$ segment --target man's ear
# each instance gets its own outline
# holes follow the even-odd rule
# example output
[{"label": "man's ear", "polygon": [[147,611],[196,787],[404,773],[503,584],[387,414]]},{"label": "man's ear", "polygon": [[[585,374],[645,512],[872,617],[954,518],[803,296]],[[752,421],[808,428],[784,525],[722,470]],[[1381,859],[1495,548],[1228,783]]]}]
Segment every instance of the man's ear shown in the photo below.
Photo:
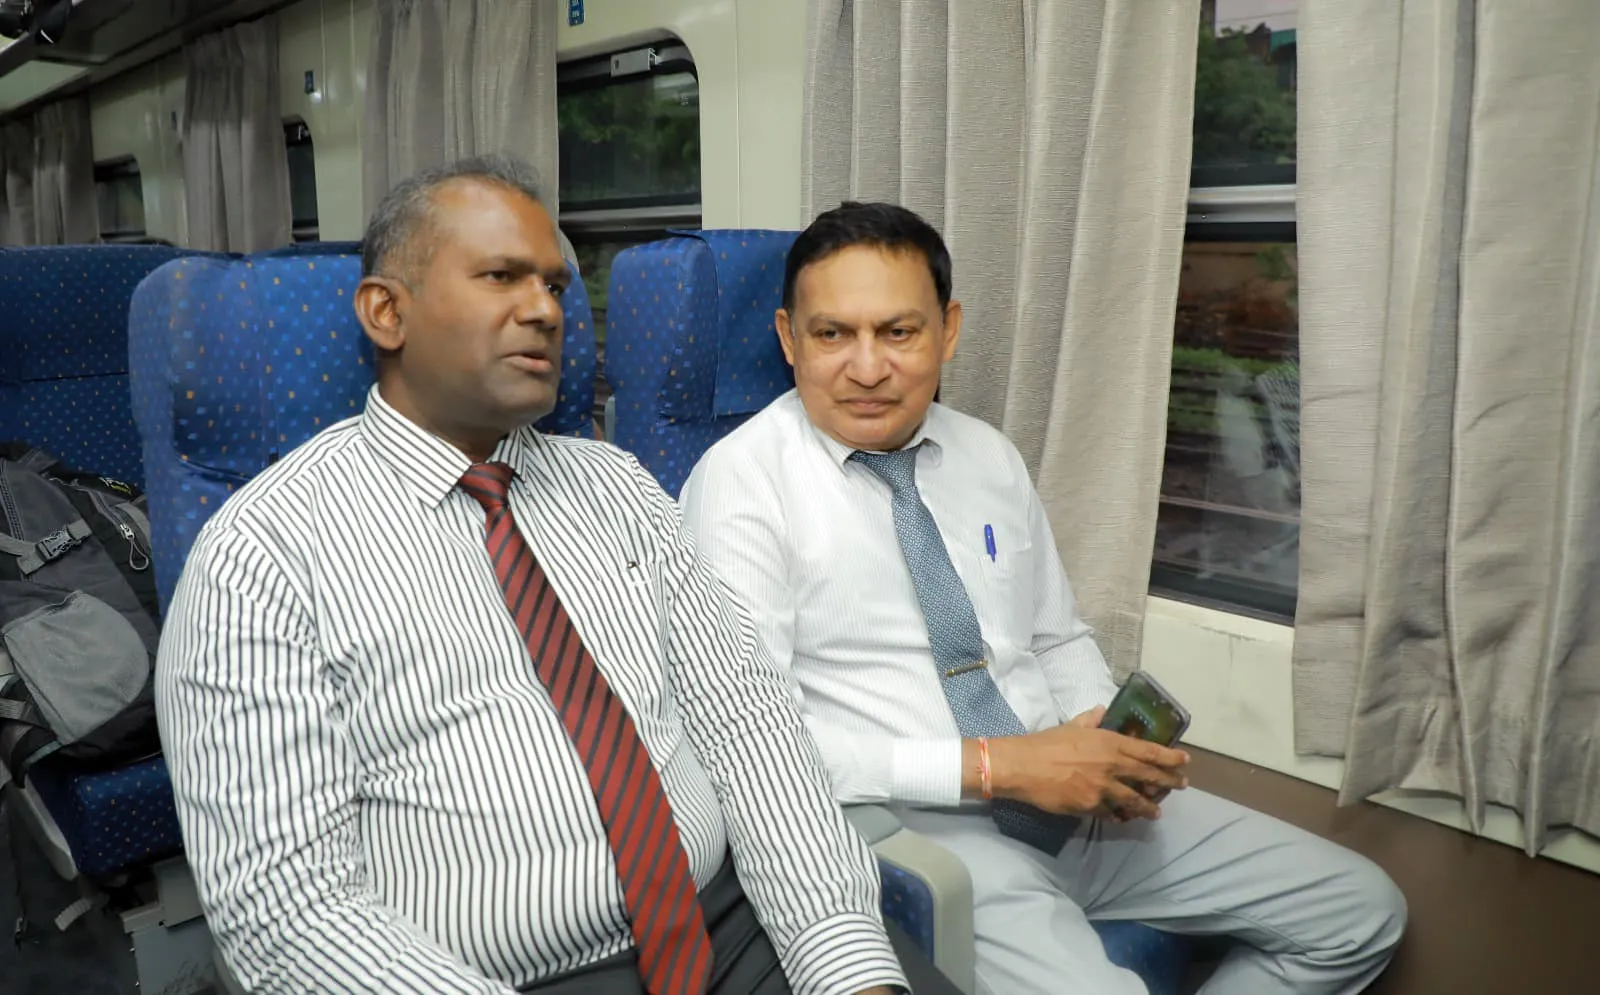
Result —
[{"label": "man's ear", "polygon": [[787,362],[791,367],[795,367],[795,346],[789,313],[786,309],[780,308],[775,312],[775,324],[779,340]]},{"label": "man's ear", "polygon": [[379,276],[370,276],[363,279],[355,294],[355,310],[366,334],[381,352],[398,352],[404,344],[405,332],[400,307],[409,295],[404,285],[398,281]]},{"label": "man's ear", "polygon": [[954,356],[962,329],[963,311],[961,304],[955,300],[951,300],[945,308],[944,323],[944,342],[941,362],[949,362]]}]

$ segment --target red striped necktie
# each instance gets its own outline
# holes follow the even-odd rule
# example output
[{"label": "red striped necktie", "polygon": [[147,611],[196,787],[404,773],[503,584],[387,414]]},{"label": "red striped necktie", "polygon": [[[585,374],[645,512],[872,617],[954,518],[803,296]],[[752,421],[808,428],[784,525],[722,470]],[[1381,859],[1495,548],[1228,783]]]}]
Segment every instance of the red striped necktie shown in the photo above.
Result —
[{"label": "red striped necktie", "polygon": [[607,831],[639,954],[639,971],[650,995],[702,995],[713,957],[694,883],[666,793],[633,722],[586,648],[548,579],[517,528],[507,501],[512,468],[502,463],[473,464],[461,479],[461,487],[486,509],[486,547],[515,624],[588,775],[598,811]]}]

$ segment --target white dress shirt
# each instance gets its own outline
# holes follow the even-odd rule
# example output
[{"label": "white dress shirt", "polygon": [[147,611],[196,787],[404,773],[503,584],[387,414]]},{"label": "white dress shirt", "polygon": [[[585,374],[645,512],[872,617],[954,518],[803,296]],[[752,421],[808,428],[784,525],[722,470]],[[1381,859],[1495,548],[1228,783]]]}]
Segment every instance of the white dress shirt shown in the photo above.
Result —
[{"label": "white dress shirt", "polygon": [[[468,458],[399,415],[373,391],[364,414],[326,430],[235,494],[206,525],[191,551],[167,619],[157,670],[157,705],[181,823],[208,922],[244,986],[258,992],[501,993],[622,952],[632,945],[624,898],[586,774],[508,612],[484,545],[484,510],[456,485]],[[668,794],[696,883],[704,888],[728,853],[796,992],[836,994],[905,981],[882,927],[875,860],[828,795],[826,772],[777,670],[682,534],[677,507],[633,458],[601,442],[544,437],[528,428],[503,440],[492,458],[512,465],[511,510],[600,668],[633,717]]]},{"label": "white dress shirt", "polygon": [[[939,680],[923,616],[893,522],[890,487],[866,467],[848,460],[851,450],[812,425],[796,392],[790,391],[712,447],[693,470],[680,499],[699,552],[749,609],[772,657],[790,673],[792,689],[827,763],[840,802],[952,807],[961,805],[961,738]],[[976,611],[993,679],[1028,731],[1045,729],[1112,699],[1117,689],[1088,627],[1078,614],[1043,508],[1016,448],[1001,433],[980,421],[935,403],[917,434],[916,481]],[[995,554],[989,554],[985,528],[992,530]]]}]

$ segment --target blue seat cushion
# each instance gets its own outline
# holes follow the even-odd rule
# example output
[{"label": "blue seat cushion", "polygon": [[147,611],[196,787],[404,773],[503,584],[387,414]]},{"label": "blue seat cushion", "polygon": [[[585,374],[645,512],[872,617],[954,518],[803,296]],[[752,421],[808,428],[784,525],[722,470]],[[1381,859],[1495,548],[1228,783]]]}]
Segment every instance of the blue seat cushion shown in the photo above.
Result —
[{"label": "blue seat cushion", "polygon": [[907,935],[930,960],[934,958],[935,926],[932,914],[934,903],[932,892],[921,878],[887,861],[879,861],[881,880],[881,908],[885,918],[901,928]]},{"label": "blue seat cushion", "polygon": [[85,772],[48,760],[35,766],[28,777],[66,839],[80,874],[93,879],[105,878],[140,865],[182,852],[182,840],[166,763],[163,757],[155,756],[114,770]]},{"label": "blue seat cushion", "polygon": [[1195,953],[1195,938],[1179,934],[1167,933],[1140,922],[1124,921],[1095,921],[1090,924],[1100,936],[1112,963],[1134,972],[1144,981],[1151,995],[1178,995]]}]

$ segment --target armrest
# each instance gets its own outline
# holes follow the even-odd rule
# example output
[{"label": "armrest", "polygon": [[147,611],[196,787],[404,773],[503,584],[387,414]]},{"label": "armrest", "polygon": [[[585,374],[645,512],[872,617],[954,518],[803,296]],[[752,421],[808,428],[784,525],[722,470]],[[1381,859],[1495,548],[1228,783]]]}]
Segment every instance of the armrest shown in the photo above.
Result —
[{"label": "armrest", "polygon": [[[885,911],[889,915],[896,904],[911,898],[910,904],[923,905],[931,898],[932,953],[935,966],[962,992],[971,995],[976,989],[972,881],[966,866],[953,854],[932,841],[902,827],[898,818],[886,807],[870,805],[843,806],[846,817],[873,849],[883,867]],[[914,936],[930,932],[927,923],[920,923],[921,929],[906,928]]]}]

